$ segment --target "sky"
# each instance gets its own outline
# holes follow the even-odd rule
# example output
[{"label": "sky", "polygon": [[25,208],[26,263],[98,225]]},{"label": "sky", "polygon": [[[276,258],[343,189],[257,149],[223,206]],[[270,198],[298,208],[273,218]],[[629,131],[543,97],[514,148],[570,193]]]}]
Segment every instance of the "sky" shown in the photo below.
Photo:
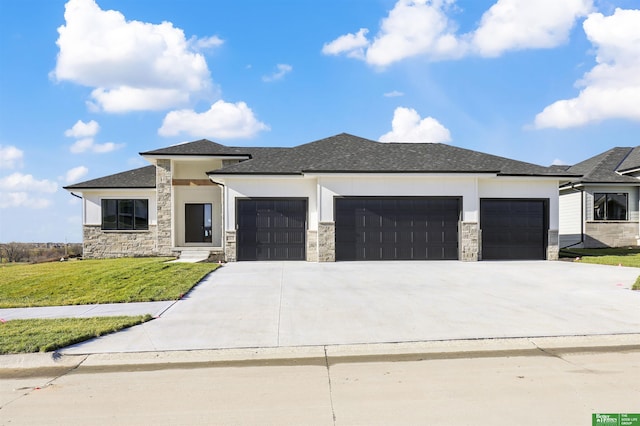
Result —
[{"label": "sky", "polygon": [[62,188],[67,185],[147,165],[137,153],[204,138],[231,146],[294,146],[344,132],[383,142],[437,142],[543,165],[576,163],[616,146],[637,146],[640,133],[640,2],[636,0],[270,0],[219,1],[213,0],[0,0],[0,242],[81,242],[81,201]]}]

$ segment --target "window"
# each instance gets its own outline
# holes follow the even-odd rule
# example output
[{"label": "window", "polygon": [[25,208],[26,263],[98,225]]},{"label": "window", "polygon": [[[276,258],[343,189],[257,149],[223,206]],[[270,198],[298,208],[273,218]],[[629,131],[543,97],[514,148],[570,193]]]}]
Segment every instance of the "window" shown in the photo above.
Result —
[{"label": "window", "polygon": [[594,193],[594,220],[627,220],[628,193]]},{"label": "window", "polygon": [[148,230],[148,200],[144,199],[102,199],[102,230]]}]

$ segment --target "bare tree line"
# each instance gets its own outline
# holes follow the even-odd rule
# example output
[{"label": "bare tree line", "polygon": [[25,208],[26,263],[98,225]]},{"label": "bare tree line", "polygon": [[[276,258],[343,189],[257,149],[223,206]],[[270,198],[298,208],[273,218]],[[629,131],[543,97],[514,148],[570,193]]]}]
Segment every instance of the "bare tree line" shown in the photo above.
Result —
[{"label": "bare tree line", "polygon": [[82,253],[82,244],[76,243],[72,243],[66,244],[62,243],[58,244],[28,243],[10,242],[8,243],[0,244],[0,263],[7,262],[31,262],[33,263],[51,261],[71,257],[79,257]]}]

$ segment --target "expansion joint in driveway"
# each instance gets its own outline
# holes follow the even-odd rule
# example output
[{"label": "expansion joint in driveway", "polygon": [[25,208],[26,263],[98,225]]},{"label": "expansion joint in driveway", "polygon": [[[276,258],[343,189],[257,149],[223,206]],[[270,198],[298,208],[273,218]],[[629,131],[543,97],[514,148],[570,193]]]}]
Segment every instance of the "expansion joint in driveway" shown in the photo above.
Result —
[{"label": "expansion joint in driveway", "polygon": [[327,346],[324,346],[325,363],[327,372],[328,384],[330,402],[332,414],[333,422],[334,426],[335,426],[336,422],[336,417],[334,408],[332,390],[332,386],[330,372],[330,368],[327,351]]}]

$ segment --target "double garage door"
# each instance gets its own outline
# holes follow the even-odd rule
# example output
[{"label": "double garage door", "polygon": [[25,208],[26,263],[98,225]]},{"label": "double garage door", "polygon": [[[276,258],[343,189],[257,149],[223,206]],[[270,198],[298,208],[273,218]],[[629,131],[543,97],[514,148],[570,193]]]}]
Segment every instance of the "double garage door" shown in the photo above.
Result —
[{"label": "double garage door", "polygon": [[[335,199],[335,248],[336,260],[441,260],[458,259],[459,246],[460,197],[346,197]],[[238,245],[238,260],[304,260],[306,256],[307,199],[245,199],[237,201]],[[480,208],[482,259],[546,259],[548,220],[548,204],[546,200],[502,199],[482,199]]]},{"label": "double garage door", "polygon": [[429,197],[407,198],[353,198],[335,198],[336,260],[441,260],[458,258],[458,226],[460,214],[460,198],[435,198]]}]

